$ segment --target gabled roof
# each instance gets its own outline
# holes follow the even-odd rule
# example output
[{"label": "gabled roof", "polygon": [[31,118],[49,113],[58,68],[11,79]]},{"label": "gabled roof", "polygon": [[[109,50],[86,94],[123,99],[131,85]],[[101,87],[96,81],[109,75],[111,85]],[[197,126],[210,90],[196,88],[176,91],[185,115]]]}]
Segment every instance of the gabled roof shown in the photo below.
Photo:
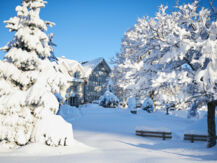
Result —
[{"label": "gabled roof", "polygon": [[98,58],[90,61],[86,61],[81,63],[83,67],[85,73],[85,77],[91,76],[90,75],[95,69],[99,64],[103,63],[107,69],[109,73],[110,71],[111,73],[111,69],[110,68],[104,59],[105,58],[100,57]]},{"label": "gabled roof", "polygon": [[85,74],[82,66],[80,63],[74,60],[70,60],[65,58],[66,57],[60,57],[62,58],[58,58],[58,62],[61,66],[61,69],[64,75],[65,74],[67,76],[69,75],[70,76],[72,81],[76,81],[79,80],[73,77],[75,76],[71,76],[76,72],[77,72],[77,71],[81,73],[80,76],[81,74],[81,78],[83,78]]}]

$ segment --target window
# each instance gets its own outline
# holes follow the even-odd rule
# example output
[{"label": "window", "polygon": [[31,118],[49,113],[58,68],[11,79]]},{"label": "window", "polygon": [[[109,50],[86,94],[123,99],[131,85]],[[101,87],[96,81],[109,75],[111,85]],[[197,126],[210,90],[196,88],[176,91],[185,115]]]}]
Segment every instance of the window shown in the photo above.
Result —
[{"label": "window", "polygon": [[75,79],[76,78],[80,78],[80,72],[78,71],[77,70],[74,74]]},{"label": "window", "polygon": [[78,85],[74,85],[76,86],[73,86],[73,92],[76,93],[78,92]]}]

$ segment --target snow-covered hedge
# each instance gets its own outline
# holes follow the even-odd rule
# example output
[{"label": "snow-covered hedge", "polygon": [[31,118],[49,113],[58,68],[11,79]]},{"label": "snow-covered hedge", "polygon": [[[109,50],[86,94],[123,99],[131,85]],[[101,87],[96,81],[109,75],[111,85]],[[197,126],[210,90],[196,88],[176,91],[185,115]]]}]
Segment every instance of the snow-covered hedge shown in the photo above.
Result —
[{"label": "snow-covered hedge", "polygon": [[108,107],[113,108],[118,107],[119,103],[119,99],[111,92],[107,90],[104,94],[104,95],[100,97],[99,101],[99,105],[105,107],[110,108]]},{"label": "snow-covered hedge", "polygon": [[57,115],[59,115],[63,117],[67,122],[72,122],[72,121],[80,118],[81,116],[81,114],[79,108],[65,104],[66,105],[61,105],[58,111]]}]

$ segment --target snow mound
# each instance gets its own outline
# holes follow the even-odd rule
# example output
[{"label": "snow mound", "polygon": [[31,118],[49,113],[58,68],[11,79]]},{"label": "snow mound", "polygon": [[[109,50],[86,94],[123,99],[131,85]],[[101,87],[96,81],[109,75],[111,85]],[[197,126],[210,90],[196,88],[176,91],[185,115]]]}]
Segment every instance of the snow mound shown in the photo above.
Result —
[{"label": "snow mound", "polygon": [[38,120],[32,134],[31,138],[33,142],[45,143],[46,144],[51,146],[66,145],[72,145],[74,140],[73,137],[72,125],[66,122],[61,116],[55,115],[50,114],[49,116],[45,116],[42,120]]},{"label": "snow mound", "polygon": [[80,118],[81,116],[80,110],[78,108],[70,106],[71,105],[63,105],[61,106],[60,107],[60,108],[57,114],[58,115],[62,116],[64,119],[65,120],[68,122],[72,122],[72,121]]},{"label": "snow mound", "polygon": [[1,146],[0,151],[0,156],[52,156],[63,155],[76,154],[89,152],[95,150],[95,149],[75,140],[74,140],[72,145],[70,146],[60,146],[56,147],[48,146],[44,144],[36,143],[31,143],[27,145],[20,148],[10,150],[9,148],[5,148]]}]

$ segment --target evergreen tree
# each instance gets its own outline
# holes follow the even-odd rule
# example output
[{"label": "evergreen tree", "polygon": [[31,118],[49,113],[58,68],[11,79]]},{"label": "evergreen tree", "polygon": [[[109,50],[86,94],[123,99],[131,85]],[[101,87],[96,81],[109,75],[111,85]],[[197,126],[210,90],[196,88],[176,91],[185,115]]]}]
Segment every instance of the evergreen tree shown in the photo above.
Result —
[{"label": "evergreen tree", "polygon": [[[56,115],[59,108],[59,104],[54,94],[59,93],[63,94],[65,90],[64,85],[66,81],[60,70],[60,69],[56,62],[51,62],[48,58],[52,58],[53,50],[50,37],[46,35],[47,26],[53,26],[54,23],[40,19],[39,13],[41,8],[45,6],[46,2],[42,0],[22,0],[22,6],[16,6],[17,16],[11,18],[7,21],[5,21],[6,25],[10,32],[15,32],[14,38],[6,46],[2,48],[6,53],[3,60],[0,63],[0,141],[5,141],[19,145],[24,145],[31,141],[45,143],[49,145],[67,145],[73,142],[72,128],[71,125],[64,121],[61,117]],[[55,128],[52,127],[56,124]]]}]

